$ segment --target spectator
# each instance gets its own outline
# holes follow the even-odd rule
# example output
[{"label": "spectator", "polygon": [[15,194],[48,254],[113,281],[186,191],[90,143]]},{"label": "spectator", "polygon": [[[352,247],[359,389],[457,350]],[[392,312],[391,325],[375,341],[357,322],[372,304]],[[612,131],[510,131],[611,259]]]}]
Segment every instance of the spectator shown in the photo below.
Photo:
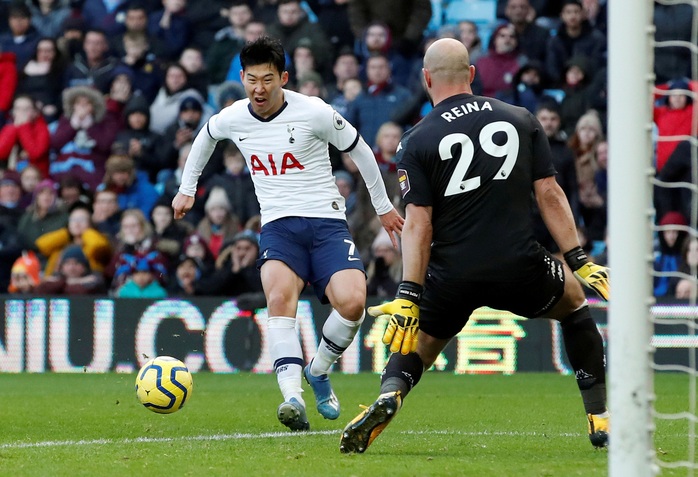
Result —
[{"label": "spectator", "polygon": [[122,48],[125,52],[121,57],[122,65],[125,71],[128,71],[133,78],[134,88],[134,95],[142,95],[149,104],[154,100],[161,85],[160,72],[160,62],[150,50],[150,45],[146,34],[135,32],[127,32],[123,37],[123,44]]},{"label": "spectator", "polygon": [[485,53],[477,24],[471,21],[464,20],[458,23],[458,39],[465,45],[468,50],[471,65],[476,64],[479,58]]},{"label": "spectator", "polygon": [[330,44],[321,27],[316,23],[311,23],[301,6],[300,0],[279,0],[277,10],[277,20],[268,26],[267,31],[268,35],[280,40],[286,51],[294,51],[304,39],[308,42],[316,60],[318,71],[327,72],[331,63],[331,49]]},{"label": "spectator", "polygon": [[349,215],[353,214],[356,208],[356,197],[355,180],[351,173],[343,170],[336,170],[333,174],[339,193],[343,197],[345,202],[346,214]]},{"label": "spectator", "polygon": [[389,298],[394,296],[402,277],[402,261],[400,251],[394,248],[389,236],[384,230],[380,230],[376,236],[371,246],[372,258],[367,267],[367,295],[385,298]]},{"label": "spectator", "polygon": [[185,144],[193,141],[196,135],[206,123],[210,116],[208,113],[204,114],[204,103],[196,96],[187,96],[182,99],[179,105],[179,111],[176,120],[168,126],[163,135],[162,142],[162,146],[159,152],[160,158],[160,168],[172,170],[176,168],[176,164],[180,148]]},{"label": "spectator", "polygon": [[187,2],[184,12],[185,19],[189,22],[190,28],[190,38],[187,44],[197,49],[206,50],[214,41],[215,34],[228,23],[226,11],[230,4],[230,0],[208,0],[206,1],[191,1]]},{"label": "spectator", "polygon": [[[197,294],[197,288],[201,282],[202,276],[202,270],[203,266],[200,260],[190,257],[182,257],[176,266],[174,275],[168,286],[168,292],[169,296],[191,296]],[[206,288],[207,291],[200,293],[206,295],[216,295],[210,288]],[[215,283],[215,286],[220,287],[222,283]]]},{"label": "spectator", "polygon": [[587,235],[590,241],[598,241],[603,240],[606,227],[606,205],[596,186],[595,176],[599,168],[596,158],[596,150],[598,143],[604,140],[599,116],[593,110],[583,115],[577,123],[575,132],[571,137],[568,144],[575,155],[575,166],[579,191],[579,207],[580,215],[586,230]]},{"label": "spectator", "polygon": [[145,35],[146,41],[150,46],[150,42],[148,36],[148,11],[145,5],[138,1],[129,1],[126,7],[123,19],[123,31],[110,35],[110,48],[114,55],[118,57],[123,57],[126,53],[123,40],[126,35],[137,36]]},{"label": "spectator", "polygon": [[695,288],[696,272],[698,265],[698,240],[694,237],[690,236],[683,240],[681,255],[681,259],[679,265],[678,271],[686,276],[680,277],[672,277],[670,288],[673,292],[676,299],[681,299],[686,300],[692,298]]},{"label": "spectator", "polygon": [[217,103],[219,110],[221,110],[233,104],[237,101],[242,99],[246,99],[246,95],[244,89],[240,83],[230,81],[232,82],[226,82],[220,85],[218,89],[218,94]]},{"label": "spectator", "polygon": [[585,18],[581,0],[563,0],[560,16],[562,23],[556,34],[549,39],[547,47],[546,60],[547,74],[556,85],[565,82],[561,74],[569,59],[576,56],[586,56],[589,66],[588,75],[593,75],[605,65],[606,45],[606,38],[602,33],[594,29]]},{"label": "spectator", "polygon": [[235,235],[223,245],[215,264],[215,270],[208,276],[204,276],[194,284],[195,294],[200,295],[205,294],[209,295],[239,297],[245,294],[263,294],[260,272],[256,265],[256,261],[259,255],[259,245],[256,236],[251,231],[244,231]]},{"label": "spectator", "polygon": [[98,30],[88,30],[85,34],[82,46],[82,51],[77,54],[72,62],[68,64],[65,74],[64,86],[68,88],[78,86],[87,86],[96,88],[103,94],[109,93],[114,77],[120,72],[126,71],[125,67],[120,64],[119,60],[109,55],[109,45],[105,32]]},{"label": "spectator", "polygon": [[20,207],[24,210],[30,205],[33,199],[34,192],[37,186],[43,177],[41,171],[36,167],[30,164],[24,167],[20,173],[20,180],[22,192],[22,196],[20,200]]},{"label": "spectator", "polygon": [[423,38],[423,34],[432,16],[432,6],[430,0],[385,0],[381,1],[369,0],[351,0],[348,9],[349,21],[355,38],[361,38],[366,28],[373,22],[383,22],[389,27],[395,48],[405,57],[409,58],[418,53],[418,48]]},{"label": "spectator", "polygon": [[400,125],[394,122],[390,121],[383,124],[379,129],[376,136],[376,146],[374,149],[375,157],[381,171],[388,195],[396,204],[400,199],[400,193],[397,172],[397,164],[395,158],[400,140],[404,131]]},{"label": "spectator", "polygon": [[323,100],[326,98],[326,94],[322,78],[319,73],[312,71],[308,71],[298,79],[297,83],[298,85],[298,91],[306,96],[322,98]]},{"label": "spectator", "polygon": [[39,261],[33,251],[23,252],[21,257],[17,258],[12,267],[9,287],[7,289],[9,293],[18,294],[27,294],[34,293],[35,289],[40,281],[40,266]]},{"label": "spectator", "polygon": [[162,170],[164,166],[161,160],[161,155],[159,150],[162,146],[162,136],[149,130],[150,118],[150,110],[149,105],[145,97],[140,95],[134,95],[128,102],[123,110],[126,121],[126,128],[118,133],[112,146],[112,151],[119,154],[126,154],[134,160],[137,170],[145,172],[151,182],[156,180],[158,172]]},{"label": "spectator", "polygon": [[[59,51],[66,62],[71,62],[75,60],[78,54],[82,51],[82,47],[86,30],[86,26],[84,20],[80,17],[69,17],[64,21],[62,34],[55,40]],[[63,81],[60,82],[62,87]]]},{"label": "spectator", "polygon": [[147,173],[137,170],[133,159],[127,155],[113,155],[106,161],[104,181],[100,188],[113,191],[117,193],[119,207],[123,210],[130,209],[139,209],[145,216],[149,216],[153,206],[157,200],[159,196],[153,185],[149,181]]},{"label": "spectator", "polygon": [[[256,197],[252,180],[250,173],[246,166],[244,157],[238,148],[234,143],[230,142],[225,148],[223,153],[225,169],[222,173],[212,176],[210,180],[205,183],[204,189],[208,191],[212,191],[216,188],[222,189],[226,193],[228,201],[231,205],[232,213],[236,215],[243,224],[253,217],[259,215],[260,211],[260,206]],[[206,203],[207,196],[200,202]]]},{"label": "spectator", "polygon": [[162,284],[167,282],[167,271],[163,264],[163,259],[158,251],[153,251],[144,256],[134,256],[128,257],[128,261],[122,270],[118,270],[119,276],[125,275],[125,283],[116,290],[115,296],[121,298],[163,298],[167,297],[167,292]]},{"label": "spectator", "polygon": [[41,38],[37,44],[35,53],[19,75],[19,82],[17,86],[17,94],[22,94],[30,96],[35,99],[40,110],[47,122],[53,122],[58,119],[61,111],[61,98],[65,68],[63,57],[59,51],[55,40],[51,38]]},{"label": "spectator", "polygon": [[111,257],[111,245],[108,238],[93,227],[91,220],[91,211],[88,205],[77,203],[70,210],[67,226],[41,235],[35,242],[36,249],[48,260],[44,270],[45,275],[52,275],[57,269],[60,256],[64,249],[70,245],[77,245],[81,247],[90,264],[90,268],[96,272],[102,272]]},{"label": "spectator", "polygon": [[180,104],[184,98],[193,97],[202,105],[206,102],[198,91],[190,86],[188,75],[184,67],[176,63],[171,63],[165,70],[165,80],[150,108],[151,114],[151,122],[150,127],[152,131],[159,134],[163,134],[168,127],[176,121],[180,110]]},{"label": "spectator", "polygon": [[[550,145],[553,164],[557,173],[556,180],[565,193],[575,219],[575,223],[579,224],[579,188],[577,178],[574,153],[567,144],[567,136],[561,129],[561,121],[558,106],[554,99],[550,98],[540,103],[535,116],[541,125]],[[559,249],[549,233],[536,209],[534,216],[534,227],[537,241],[552,253],[559,253]]]},{"label": "spectator", "polygon": [[151,218],[154,233],[153,237],[157,249],[166,256],[169,265],[176,263],[178,258],[181,254],[184,241],[193,231],[193,227],[186,222],[182,221],[174,221],[173,217],[174,212],[170,204],[171,200],[161,198],[155,205],[151,213]]},{"label": "spectator", "polygon": [[205,241],[214,258],[217,258],[225,237],[229,237],[239,232],[241,228],[240,220],[238,216],[233,213],[232,207],[227,197],[225,190],[219,187],[214,187],[210,192],[205,203],[205,216],[198,225],[197,232]]},{"label": "spectator", "polygon": [[18,227],[18,231],[25,249],[34,248],[35,241],[42,235],[66,227],[68,223],[68,214],[64,211],[58,208],[57,199],[57,188],[55,183],[49,179],[45,179],[36,186],[33,195],[33,200],[20,219]]},{"label": "spectator", "polygon": [[114,254],[111,261],[105,270],[105,276],[107,280],[111,282],[111,290],[114,291],[125,282],[125,276],[121,275],[117,276],[117,270],[128,262],[128,256],[144,256],[155,250],[155,242],[152,227],[150,223],[139,209],[129,209],[121,211],[121,222],[120,229],[116,237],[117,239]]},{"label": "spectator", "polygon": [[654,271],[656,272],[654,279],[654,293],[655,297],[673,296],[674,292],[671,288],[672,282],[672,277],[663,275],[678,271],[681,258],[681,248],[688,235],[685,229],[688,224],[687,218],[679,212],[675,211],[670,211],[663,215],[658,224],[661,228],[658,233],[658,237],[657,247],[655,250]]},{"label": "spectator", "polygon": [[[694,122],[694,107],[692,98],[690,94],[690,86],[687,78],[679,78],[671,81],[668,85],[667,95],[658,101],[658,105],[654,106],[654,121],[657,127],[659,137],[695,135],[697,126]],[[668,159],[682,139],[674,140],[665,140],[661,139],[657,142],[656,163],[657,173],[661,171]]]},{"label": "spectator", "polygon": [[350,103],[356,99],[363,91],[363,83],[357,78],[349,78],[344,81],[342,94],[335,97],[329,102],[337,112],[343,116],[347,115]]},{"label": "spectator", "polygon": [[89,29],[98,29],[111,36],[123,32],[123,27],[122,23],[119,19],[124,17],[130,2],[129,0],[83,0],[81,10],[82,17]]},{"label": "spectator", "polygon": [[179,58],[179,62],[187,72],[190,86],[197,90],[203,98],[208,98],[209,82],[209,74],[206,67],[202,50],[189,46],[182,51]]},{"label": "spectator", "polygon": [[19,207],[22,194],[20,174],[13,170],[3,170],[0,179],[0,216],[16,228],[20,218],[24,211]]},{"label": "spectator", "polygon": [[40,36],[50,38],[57,38],[62,33],[63,23],[70,15],[70,8],[61,0],[30,0],[27,4],[31,13],[31,23]]},{"label": "spectator", "polygon": [[16,229],[8,218],[4,216],[0,216],[0,291],[7,290],[10,284],[12,266],[13,266],[17,258],[21,256],[23,247]]},{"label": "spectator", "polygon": [[187,0],[162,0],[162,4],[163,8],[149,14],[148,21],[148,32],[151,37],[157,40],[153,50],[157,57],[166,60],[173,61],[177,59],[185,47],[189,42],[191,34],[191,25],[185,14],[187,4]]},{"label": "spectator", "polygon": [[543,64],[532,59],[522,66],[515,74],[512,81],[512,88],[507,92],[498,94],[498,98],[512,105],[523,107],[533,114],[537,111],[539,103],[544,96],[545,74]]},{"label": "spectator", "polygon": [[392,115],[401,104],[409,100],[411,95],[408,89],[392,82],[390,65],[387,56],[376,54],[367,59],[367,90],[358,95],[354,101],[348,105],[347,115],[346,119],[354,125],[369,145],[373,147],[378,129],[383,123],[392,119]]},{"label": "spectator", "polygon": [[374,55],[379,54],[386,56],[390,64],[391,71],[391,75],[394,81],[401,85],[406,85],[412,68],[411,63],[408,58],[394,48],[392,42],[391,32],[387,24],[378,22],[374,22],[368,25],[358,45],[358,53],[361,61],[359,76],[362,80],[367,80],[367,63],[369,58]]},{"label": "spectator", "polygon": [[508,0],[505,11],[505,15],[508,21],[514,26],[519,42],[521,52],[530,60],[534,60],[544,64],[546,55],[549,32],[546,28],[540,26],[535,23],[535,13],[532,8],[529,0]]},{"label": "spectator", "polygon": [[3,52],[0,48],[0,125],[4,124],[7,114],[11,107],[16,89],[18,85],[18,76],[16,64],[16,54],[9,52]]},{"label": "spectator", "polygon": [[473,89],[481,90],[483,96],[495,97],[499,94],[510,93],[515,74],[525,64],[525,59],[519,51],[519,44],[514,27],[510,24],[503,24],[495,29],[489,43],[487,53],[479,58],[475,65],[477,73],[473,82]]},{"label": "spectator", "polygon": [[36,293],[44,295],[79,295],[100,294],[105,292],[106,288],[104,282],[104,277],[99,273],[93,273],[90,268],[89,262],[80,246],[76,245],[67,246],[61,255],[57,272],[53,275],[44,277],[40,282],[36,288]]},{"label": "spectator", "polygon": [[48,175],[49,167],[49,149],[50,139],[48,127],[33,98],[25,95],[19,95],[14,99],[12,113],[12,120],[0,129],[0,162],[4,163],[2,167],[21,171],[30,164],[39,169],[42,175]]},{"label": "spectator", "polygon": [[75,204],[80,203],[88,205],[90,204],[92,200],[91,195],[80,180],[70,175],[65,175],[59,180],[58,197],[59,207],[67,212]]},{"label": "spectator", "polygon": [[347,47],[340,51],[335,59],[332,71],[334,82],[327,85],[327,99],[330,103],[335,99],[343,95],[344,85],[347,80],[359,78],[359,61],[357,57],[353,52],[351,48]]},{"label": "spectator", "polygon": [[30,59],[36,48],[39,38],[38,34],[31,24],[31,12],[27,4],[20,0],[16,0],[10,5],[8,15],[9,32],[0,35],[0,51],[5,52],[14,53],[16,57],[16,67],[18,71],[21,71]]},{"label": "spectator", "polygon": [[563,128],[568,135],[573,135],[578,121],[581,117],[590,108],[589,103],[589,68],[587,59],[583,56],[578,56],[572,58],[567,62],[563,71],[564,83],[563,89],[564,97],[560,106],[560,112]]},{"label": "spectator", "polygon": [[116,238],[120,230],[121,222],[121,209],[119,206],[117,193],[111,190],[105,190],[96,191],[94,197],[92,220],[95,228],[100,232],[109,238],[112,244],[116,244]]},{"label": "spectator", "polygon": [[296,85],[298,91],[300,88],[300,81],[302,78],[312,74],[320,76],[320,83],[322,83],[322,77],[318,71],[318,66],[310,42],[306,39],[302,39],[292,52],[292,64],[289,73],[289,81],[292,85]]},{"label": "spectator", "polygon": [[92,190],[101,182],[104,176],[104,167],[122,123],[121,116],[122,103],[111,98],[105,100],[98,90],[85,86],[76,86],[65,90],[63,94],[63,105],[64,115],[60,118],[56,129],[51,138],[51,148],[56,152],[56,158],[52,161],[49,169],[52,177],[59,181],[66,176],[72,176]]},{"label": "spectator", "polygon": [[350,0],[307,0],[307,4],[317,17],[317,22],[322,28],[332,47],[332,57],[335,57],[337,52],[344,48],[351,48],[354,43],[354,38],[349,21],[348,8]]},{"label": "spectator", "polygon": [[252,10],[247,0],[233,0],[227,10],[227,17],[229,24],[215,33],[214,41],[209,46],[206,56],[206,63],[210,78],[212,84],[219,84],[224,81],[227,73],[227,69],[235,55],[238,54],[244,45],[244,36],[245,28],[253,17]]},{"label": "spectator", "polygon": [[182,249],[182,256],[195,258],[200,261],[202,265],[202,272],[205,276],[214,268],[215,262],[215,258],[209,248],[204,238],[197,233],[193,233],[185,239]]}]

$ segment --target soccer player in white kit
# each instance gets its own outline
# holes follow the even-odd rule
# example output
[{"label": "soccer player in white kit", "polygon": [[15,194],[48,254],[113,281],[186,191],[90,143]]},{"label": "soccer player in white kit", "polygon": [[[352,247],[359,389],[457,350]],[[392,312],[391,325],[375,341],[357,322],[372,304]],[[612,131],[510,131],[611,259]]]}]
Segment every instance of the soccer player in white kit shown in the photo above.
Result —
[{"label": "soccer player in white kit", "polygon": [[[243,154],[251,174],[261,209],[260,257],[258,261],[268,309],[268,345],[284,401],[277,409],[278,420],[293,431],[309,430],[301,382],[303,376],[313,389],[319,414],[328,419],[337,419],[341,408],[327,377],[328,370],[353,340],[365,316],[366,280],[363,265],[347,227],[344,201],[335,184],[328,152],[328,142],[352,157],[365,181],[374,207],[383,226],[397,248],[396,234],[401,233],[404,220],[390,202],[372,151],[351,124],[319,98],[311,98],[283,88],[288,81],[283,47],[278,40],[263,37],[246,45],[241,52],[241,77],[248,99],[236,102],[212,117],[196,137],[186,162],[179,191],[172,202],[175,218],[180,219],[192,208],[198,179],[218,140],[232,139]],[[295,330],[295,320],[299,296],[307,283],[312,283],[318,298],[334,307],[323,327],[318,353],[305,368],[301,345]]]}]

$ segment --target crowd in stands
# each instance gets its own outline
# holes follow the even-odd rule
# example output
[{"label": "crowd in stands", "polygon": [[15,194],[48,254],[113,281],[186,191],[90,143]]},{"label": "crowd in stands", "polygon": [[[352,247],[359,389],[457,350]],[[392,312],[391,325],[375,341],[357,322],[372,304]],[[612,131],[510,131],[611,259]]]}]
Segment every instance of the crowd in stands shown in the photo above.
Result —
[{"label": "crowd in stands", "polygon": [[[108,294],[120,297],[259,294],[262,290],[255,261],[258,252],[259,208],[243,156],[232,142],[220,142],[201,178],[195,209],[181,221],[173,221],[171,205],[192,140],[214,113],[246,96],[240,80],[239,52],[245,43],[265,34],[280,38],[287,52],[288,88],[323,98],[355,126],[374,151],[390,195],[400,205],[394,159],[401,134],[416,123],[432,108],[421,85],[421,58],[433,40],[449,36],[465,43],[477,71],[473,92],[526,108],[539,119],[551,145],[558,179],[568,197],[586,250],[601,264],[606,256],[607,184],[607,0],[489,0],[497,16],[487,25],[464,18],[452,21],[443,14],[449,3],[463,0],[0,0],[0,290],[21,293],[68,294]],[[656,168],[659,179],[666,182],[692,181],[689,136],[697,134],[688,48],[674,47],[656,49],[657,92],[654,113],[657,136],[672,136],[674,140],[657,142]],[[346,198],[348,223],[367,266],[369,293],[391,297],[400,278],[400,251],[392,248],[376,217],[360,175],[349,157],[330,147],[330,155],[340,193]],[[683,230],[658,233],[657,270],[683,270],[698,252]],[[690,5],[655,3],[656,39],[690,39],[693,11]],[[657,192],[657,224],[665,228],[688,225],[691,202],[684,189],[670,189]],[[677,295],[684,287],[669,278],[657,282],[657,296]],[[534,215],[541,244],[558,253],[540,218]]]}]

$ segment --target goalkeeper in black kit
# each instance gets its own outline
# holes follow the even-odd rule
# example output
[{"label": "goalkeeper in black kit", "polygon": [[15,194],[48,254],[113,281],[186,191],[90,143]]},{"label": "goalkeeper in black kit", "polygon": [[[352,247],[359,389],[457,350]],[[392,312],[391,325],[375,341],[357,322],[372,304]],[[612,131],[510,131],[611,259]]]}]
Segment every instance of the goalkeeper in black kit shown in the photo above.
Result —
[{"label": "goalkeeper in black kit", "polygon": [[[589,438],[594,447],[604,447],[608,444],[609,420],[606,404],[605,366],[603,340],[591,316],[581,284],[587,286],[607,301],[609,294],[608,270],[589,261],[579,244],[573,216],[563,190],[557,185],[548,142],[540,123],[527,111],[488,97],[474,96],[470,87],[475,72],[464,44],[452,39],[440,39],[431,45],[424,56],[423,81],[434,108],[419,124],[404,134],[398,147],[398,178],[407,218],[402,232],[403,280],[393,301],[368,309],[372,317],[387,316],[388,324],[383,339],[393,353],[383,372],[379,398],[344,428],[339,449],[343,453],[364,452],[395,416],[406,397],[451,339],[462,330],[474,309],[485,306],[532,318],[549,318],[560,322],[567,355],[575,374],[587,418]],[[536,202],[546,225],[564,255],[564,264],[535,241],[531,216],[532,200]]]}]

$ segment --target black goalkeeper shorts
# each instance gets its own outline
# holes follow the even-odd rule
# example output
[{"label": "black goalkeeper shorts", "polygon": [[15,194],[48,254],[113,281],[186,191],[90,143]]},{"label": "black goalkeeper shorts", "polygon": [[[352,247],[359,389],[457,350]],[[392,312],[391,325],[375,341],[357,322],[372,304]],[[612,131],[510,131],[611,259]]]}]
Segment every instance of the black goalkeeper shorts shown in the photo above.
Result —
[{"label": "black goalkeeper shorts", "polygon": [[512,282],[494,282],[443,280],[428,272],[425,284],[425,290],[420,305],[420,329],[431,336],[441,339],[451,339],[460,332],[475,309],[485,306],[495,309],[509,311],[517,315],[530,318],[543,316],[558,303],[564,293],[565,280],[562,263],[548,252],[541,248],[540,262],[535,272],[525,279]]}]

